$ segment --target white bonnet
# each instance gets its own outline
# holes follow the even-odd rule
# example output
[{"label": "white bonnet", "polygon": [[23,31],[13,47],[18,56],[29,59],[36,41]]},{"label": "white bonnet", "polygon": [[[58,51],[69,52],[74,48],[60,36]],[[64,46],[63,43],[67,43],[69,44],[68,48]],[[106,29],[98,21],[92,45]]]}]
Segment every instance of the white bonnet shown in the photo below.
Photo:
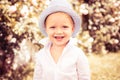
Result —
[{"label": "white bonnet", "polygon": [[73,10],[71,5],[65,0],[52,0],[51,2],[45,10],[42,10],[44,11],[40,14],[39,21],[40,30],[46,37],[47,35],[47,34],[45,30],[45,24],[44,23],[47,16],[55,12],[62,11],[60,12],[64,12],[71,16],[74,22],[75,26],[74,33],[73,31],[72,37],[75,37],[76,33],[79,31],[81,24],[80,16]]}]

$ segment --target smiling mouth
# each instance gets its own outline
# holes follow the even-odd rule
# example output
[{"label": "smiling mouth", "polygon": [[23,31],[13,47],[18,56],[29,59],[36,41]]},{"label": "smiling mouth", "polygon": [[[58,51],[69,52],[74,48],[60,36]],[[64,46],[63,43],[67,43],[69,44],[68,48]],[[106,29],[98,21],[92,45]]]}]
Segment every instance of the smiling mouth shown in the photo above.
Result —
[{"label": "smiling mouth", "polygon": [[61,40],[62,38],[63,40],[64,36],[56,36],[53,38]]}]

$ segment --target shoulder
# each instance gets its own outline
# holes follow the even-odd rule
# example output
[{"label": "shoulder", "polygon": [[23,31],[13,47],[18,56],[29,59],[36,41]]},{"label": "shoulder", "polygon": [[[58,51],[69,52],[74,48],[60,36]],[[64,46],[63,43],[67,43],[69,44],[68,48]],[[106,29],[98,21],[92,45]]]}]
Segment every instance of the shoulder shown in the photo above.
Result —
[{"label": "shoulder", "polygon": [[70,50],[76,52],[74,53],[79,53],[84,54],[83,50],[79,47],[75,45],[73,45]]},{"label": "shoulder", "polygon": [[77,53],[79,53],[84,54],[83,50],[79,47],[78,47],[76,43],[77,43],[77,39],[75,38],[71,38],[69,44],[68,44],[70,47],[69,46],[70,50],[71,51]]},{"label": "shoulder", "polygon": [[70,50],[72,50],[70,51],[77,55],[77,58],[84,59],[88,58],[87,57],[82,49],[77,46],[72,46]]},{"label": "shoulder", "polygon": [[40,49],[36,54],[35,52],[35,60],[39,60],[40,59],[44,56],[45,52],[44,48]]},{"label": "shoulder", "polygon": [[36,54],[36,56],[41,55],[43,54],[44,50],[44,48],[40,49]]}]

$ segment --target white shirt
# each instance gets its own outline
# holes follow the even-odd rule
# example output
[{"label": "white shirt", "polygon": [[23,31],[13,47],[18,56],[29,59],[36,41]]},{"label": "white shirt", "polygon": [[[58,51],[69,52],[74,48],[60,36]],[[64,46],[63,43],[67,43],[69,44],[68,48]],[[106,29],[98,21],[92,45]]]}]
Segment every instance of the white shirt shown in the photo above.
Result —
[{"label": "white shirt", "polygon": [[52,57],[50,53],[50,49],[51,43],[49,43],[42,49],[37,53],[36,58],[36,62],[34,74],[33,80],[90,80],[90,73],[88,61],[85,55],[81,49],[72,44],[72,41],[69,41],[69,42],[64,49],[62,54],[59,59],[57,63],[56,64]]}]

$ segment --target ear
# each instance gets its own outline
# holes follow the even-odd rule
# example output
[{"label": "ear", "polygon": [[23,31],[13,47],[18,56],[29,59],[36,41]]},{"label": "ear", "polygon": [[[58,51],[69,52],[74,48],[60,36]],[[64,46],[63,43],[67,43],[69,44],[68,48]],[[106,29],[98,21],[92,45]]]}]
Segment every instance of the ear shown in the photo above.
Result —
[{"label": "ear", "polygon": [[72,27],[72,32],[74,32],[75,28],[75,26]]},{"label": "ear", "polygon": [[47,28],[45,26],[45,31],[47,35]]}]

